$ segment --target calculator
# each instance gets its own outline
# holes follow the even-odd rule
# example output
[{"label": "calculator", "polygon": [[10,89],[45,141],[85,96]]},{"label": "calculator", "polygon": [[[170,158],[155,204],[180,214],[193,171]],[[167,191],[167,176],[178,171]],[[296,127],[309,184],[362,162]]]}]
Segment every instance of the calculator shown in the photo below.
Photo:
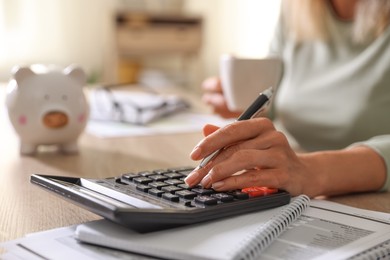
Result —
[{"label": "calculator", "polygon": [[187,186],[184,181],[185,177],[192,171],[194,167],[175,167],[177,168],[162,169],[124,173],[114,177],[98,179],[33,174],[30,179],[32,183],[58,195],[65,199],[109,220],[141,232],[147,232],[203,222],[267,209],[284,205],[290,202],[290,194],[286,191],[261,187],[252,187],[247,189],[218,192],[212,189],[207,189],[199,185],[192,187]]}]

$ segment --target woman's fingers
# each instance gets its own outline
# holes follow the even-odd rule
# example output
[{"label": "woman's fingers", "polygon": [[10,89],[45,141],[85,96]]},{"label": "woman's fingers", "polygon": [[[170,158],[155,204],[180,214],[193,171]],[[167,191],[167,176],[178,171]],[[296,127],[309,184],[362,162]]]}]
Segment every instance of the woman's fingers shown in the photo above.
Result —
[{"label": "woman's fingers", "polygon": [[202,90],[206,92],[217,92],[222,93],[222,87],[221,82],[219,77],[210,77],[203,81],[202,86]]},{"label": "woman's fingers", "polygon": [[226,103],[226,101],[223,95],[224,94],[211,92],[212,93],[207,93],[203,94],[202,98],[202,102],[203,102],[206,104],[216,108],[222,108],[226,109],[227,108]]},{"label": "woman's fingers", "polygon": [[199,184],[202,179],[208,174],[211,169],[212,165],[210,162],[209,164],[207,164],[203,167],[198,167],[187,176],[184,181],[185,181],[187,185],[191,187],[196,185]]},{"label": "woman's fingers", "polygon": [[[281,133],[274,131],[268,131],[260,138],[250,139],[239,143],[233,144],[226,148],[222,149],[216,157],[202,168],[201,169],[197,169],[186,178],[186,183],[191,186],[198,184],[200,182],[205,187],[210,188],[211,184],[227,177],[239,171],[257,168],[268,168],[275,167],[281,160],[280,155],[270,156],[271,152],[267,151],[267,157],[260,153],[264,150],[268,150],[272,147],[277,147],[281,145],[277,142],[283,143],[284,142],[282,138],[274,137],[279,135],[283,137]],[[200,148],[198,145],[191,154],[191,158],[197,158],[201,153]]]},{"label": "woman's fingers", "polygon": [[202,97],[202,101],[213,108],[213,112],[225,118],[235,118],[240,115],[240,111],[232,111],[228,108],[226,100],[223,91],[220,79],[217,77],[212,77],[205,80],[202,85],[202,89],[204,93]]},{"label": "woman's fingers", "polygon": [[221,128],[219,127],[214,125],[208,124],[206,124],[203,128],[203,135],[206,136],[207,136],[216,131]]},{"label": "woman's fingers", "polygon": [[280,163],[274,156],[271,155],[275,152],[267,150],[250,149],[246,150],[240,150],[227,156],[226,153],[221,153],[221,155],[217,157],[213,163],[210,172],[201,180],[201,184],[205,187],[208,188],[212,186],[212,184],[220,181],[231,176],[244,171],[250,171],[254,169],[258,170],[267,169],[277,168]]},{"label": "woman's fingers", "polygon": [[275,130],[273,124],[269,119],[263,118],[257,118],[257,119],[235,122],[216,131],[210,134],[203,139],[193,150],[198,150],[195,157],[193,152],[190,157],[194,160],[199,160],[206,157],[211,154],[217,150],[225,148],[237,143],[239,143],[255,138],[261,138],[264,133]]},{"label": "woman's fingers", "polygon": [[[293,194],[299,194],[304,186],[302,183],[306,183],[312,176],[308,175],[308,171],[300,161],[295,153],[291,148],[285,135],[274,128],[272,122],[267,119],[263,119],[259,118],[235,123],[230,126],[217,130],[216,126],[206,126],[207,137],[199,143],[196,154],[192,157],[202,158],[211,151],[220,147],[224,147],[217,156],[202,168],[196,170],[187,177],[186,182],[191,186],[201,183],[204,187],[209,188],[211,187],[217,190],[229,190],[255,186],[263,186],[288,190]],[[210,145],[214,149],[209,149]]]},{"label": "woman's fingers", "polygon": [[281,178],[287,181],[287,176],[280,176],[280,174],[277,170],[273,169],[253,169],[251,170],[247,170],[239,174],[230,176],[212,184],[211,187],[216,190],[230,190],[241,189],[247,187],[261,186],[264,187],[277,188],[281,189],[283,186],[280,181]]}]

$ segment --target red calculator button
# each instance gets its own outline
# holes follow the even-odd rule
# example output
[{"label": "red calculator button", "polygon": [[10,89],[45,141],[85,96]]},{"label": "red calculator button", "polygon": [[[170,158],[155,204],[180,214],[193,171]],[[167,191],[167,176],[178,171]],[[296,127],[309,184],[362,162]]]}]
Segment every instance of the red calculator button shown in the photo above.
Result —
[{"label": "red calculator button", "polygon": [[248,194],[251,197],[256,197],[263,196],[279,192],[277,188],[259,187],[257,186],[255,187],[250,187],[242,189],[241,191]]}]

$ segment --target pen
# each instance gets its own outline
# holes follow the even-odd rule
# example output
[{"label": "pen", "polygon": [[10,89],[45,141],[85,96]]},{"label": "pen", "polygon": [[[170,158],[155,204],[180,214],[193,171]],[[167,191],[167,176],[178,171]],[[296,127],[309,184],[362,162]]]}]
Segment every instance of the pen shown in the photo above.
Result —
[{"label": "pen", "polygon": [[[238,117],[236,121],[241,121],[250,119],[256,117],[263,109],[268,103],[268,102],[271,98],[273,91],[272,87],[269,87],[269,88],[262,92],[250,106]],[[202,168],[218,154],[221,150],[222,149],[219,149],[203,159],[197,168],[198,169]]]}]

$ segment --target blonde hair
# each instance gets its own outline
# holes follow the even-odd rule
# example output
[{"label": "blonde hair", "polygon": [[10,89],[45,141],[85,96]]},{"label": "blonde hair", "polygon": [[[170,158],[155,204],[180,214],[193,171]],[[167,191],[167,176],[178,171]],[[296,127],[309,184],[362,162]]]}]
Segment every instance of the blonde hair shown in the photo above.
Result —
[{"label": "blonde hair", "polygon": [[[285,23],[290,34],[295,37],[298,41],[315,40],[327,40],[328,36],[327,26],[326,26],[328,17],[330,13],[330,5],[329,0],[283,0],[282,11]],[[382,34],[386,29],[390,21],[390,0],[358,0],[356,6],[355,15],[353,23],[352,36],[352,40],[357,43],[363,43],[371,41]]]}]

